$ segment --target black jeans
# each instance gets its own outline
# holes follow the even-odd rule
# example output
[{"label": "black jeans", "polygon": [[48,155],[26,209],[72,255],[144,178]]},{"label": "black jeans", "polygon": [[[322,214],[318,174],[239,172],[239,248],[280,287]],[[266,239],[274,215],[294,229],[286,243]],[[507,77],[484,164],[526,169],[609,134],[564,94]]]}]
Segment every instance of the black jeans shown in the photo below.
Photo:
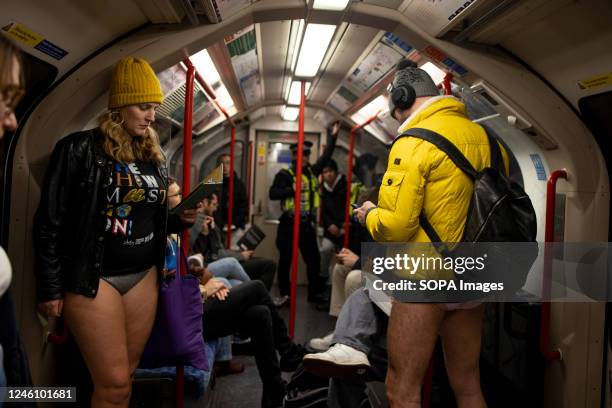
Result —
[{"label": "black jeans", "polygon": [[[307,268],[308,286],[308,294],[309,298],[317,295],[322,292],[324,283],[321,277],[320,264],[320,255],[316,237],[316,231],[310,221],[302,221],[300,225],[299,248]],[[289,295],[290,291],[290,272],[292,257],[293,229],[293,218],[286,215],[282,215],[278,227],[276,241],[276,245],[279,251],[278,274],[279,289],[281,295]]]},{"label": "black jeans", "polygon": [[262,382],[266,385],[274,382],[278,383],[281,379],[281,373],[276,349],[282,354],[289,350],[292,343],[288,336],[287,328],[284,321],[277,311],[267,290],[261,281],[256,280],[243,283],[231,289],[227,298],[223,301],[212,298],[206,300],[203,306],[203,329],[204,337],[207,341],[239,332],[245,333],[252,338],[255,352],[255,359]]},{"label": "black jeans", "polygon": [[268,291],[271,289],[276,271],[276,263],[270,259],[259,257],[252,257],[251,259],[240,262],[244,269],[251,279],[262,281]]}]

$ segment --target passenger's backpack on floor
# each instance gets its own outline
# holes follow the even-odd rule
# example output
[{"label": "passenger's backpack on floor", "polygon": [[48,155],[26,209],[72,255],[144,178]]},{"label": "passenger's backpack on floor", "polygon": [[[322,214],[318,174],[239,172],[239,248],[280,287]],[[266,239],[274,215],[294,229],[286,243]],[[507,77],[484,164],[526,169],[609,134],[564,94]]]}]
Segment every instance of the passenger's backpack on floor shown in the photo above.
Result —
[{"label": "passenger's backpack on floor", "polygon": [[287,391],[283,406],[285,408],[327,408],[329,379],[319,377],[305,370],[301,363],[292,375],[290,380],[286,387]]},{"label": "passenger's backpack on floor", "polygon": [[[441,135],[428,129],[412,128],[403,133],[400,137],[410,136],[421,139],[433,144],[445,153],[454,163],[461,170],[474,182],[474,189],[467,216],[462,242],[470,243],[477,242],[496,242],[533,243],[533,244],[518,244],[515,252],[508,245],[500,246],[503,253],[494,254],[497,258],[491,261],[506,263],[507,271],[499,270],[494,272],[499,273],[511,272],[513,277],[503,276],[510,290],[517,290],[522,287],[531,266],[537,257],[538,247],[535,241],[537,229],[536,216],[530,199],[521,186],[506,176],[501,152],[496,138],[487,130],[487,135],[491,151],[491,166],[478,172],[455,145]],[[419,218],[420,224],[434,245],[442,241],[422,211]],[[444,255],[454,256],[442,246],[438,246],[439,252]],[[474,276],[476,280],[482,281],[484,276]],[[484,279],[495,280],[492,275]]]}]

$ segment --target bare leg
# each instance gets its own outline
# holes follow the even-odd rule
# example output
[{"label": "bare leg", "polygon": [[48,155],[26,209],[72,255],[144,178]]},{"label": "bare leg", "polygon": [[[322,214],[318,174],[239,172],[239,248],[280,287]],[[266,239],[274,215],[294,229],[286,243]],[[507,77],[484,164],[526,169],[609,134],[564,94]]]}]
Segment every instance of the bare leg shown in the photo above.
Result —
[{"label": "bare leg", "polygon": [[131,384],[125,326],[125,314],[121,295],[110,285],[101,279],[97,295],[94,299],[67,292],[64,303],[64,313],[66,320],[83,356],[93,380],[94,388],[91,403],[92,408],[121,407],[128,407]]},{"label": "bare leg", "polygon": [[389,321],[387,341],[388,347],[389,367],[386,380],[387,392],[392,408],[421,408],[421,390],[424,376],[427,370],[445,312],[435,304],[419,304],[394,302]]},{"label": "bare leg", "polygon": [[127,348],[130,373],[133,373],[137,367],[141,356],[152,329],[155,318],[158,297],[157,272],[154,267],[142,280],[126,293],[122,296],[126,319]]},{"label": "bare leg", "polygon": [[479,361],[481,345],[482,324],[484,305],[480,305],[476,308],[449,312],[442,324],[440,333],[442,338],[446,368],[448,376],[456,398],[458,408],[486,408],[480,385]]}]

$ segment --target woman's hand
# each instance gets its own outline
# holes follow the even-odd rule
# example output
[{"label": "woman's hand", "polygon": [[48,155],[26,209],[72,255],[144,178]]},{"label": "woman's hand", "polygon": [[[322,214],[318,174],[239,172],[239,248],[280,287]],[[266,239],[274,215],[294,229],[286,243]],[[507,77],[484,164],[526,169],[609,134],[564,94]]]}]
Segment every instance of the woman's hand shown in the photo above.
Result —
[{"label": "woman's hand", "polygon": [[45,302],[38,303],[38,309],[40,313],[47,317],[60,317],[62,313],[63,309],[63,299],[58,299],[49,301]]},{"label": "woman's hand", "polygon": [[354,213],[357,217],[360,223],[360,224],[364,225],[367,212],[370,209],[376,207],[376,205],[370,201],[367,201],[362,204],[362,206],[354,210]]},{"label": "woman's hand", "polygon": [[188,224],[194,224],[196,220],[197,216],[198,210],[197,208],[193,208],[191,209],[187,209],[183,211],[180,215],[180,217],[183,223]]},{"label": "woman's hand", "polygon": [[250,250],[244,250],[246,251],[242,251],[241,254],[246,261],[250,260],[253,255],[254,251]]}]

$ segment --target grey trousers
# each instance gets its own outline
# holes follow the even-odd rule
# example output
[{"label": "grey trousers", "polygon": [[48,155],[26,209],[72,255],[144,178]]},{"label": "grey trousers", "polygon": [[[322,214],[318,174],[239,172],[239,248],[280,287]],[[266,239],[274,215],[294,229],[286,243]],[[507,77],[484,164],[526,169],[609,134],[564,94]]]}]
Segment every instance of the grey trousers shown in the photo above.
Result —
[{"label": "grey trousers", "polygon": [[366,397],[365,393],[366,387],[366,381],[384,381],[387,369],[386,334],[388,318],[376,305],[371,302],[366,291],[362,290],[357,290],[349,296],[338,317],[334,333],[333,342],[347,345],[365,353],[370,361],[371,369],[366,378],[362,380],[354,380],[334,378],[330,379],[330,384],[328,396],[328,407],[333,408],[358,408]]}]

